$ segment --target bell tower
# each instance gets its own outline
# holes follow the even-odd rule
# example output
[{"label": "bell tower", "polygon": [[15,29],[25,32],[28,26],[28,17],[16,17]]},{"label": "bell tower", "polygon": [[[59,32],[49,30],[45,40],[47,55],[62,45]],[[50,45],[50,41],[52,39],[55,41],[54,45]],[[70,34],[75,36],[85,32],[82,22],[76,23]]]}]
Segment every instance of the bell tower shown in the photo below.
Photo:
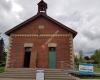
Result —
[{"label": "bell tower", "polygon": [[47,8],[47,3],[46,3],[42,0],[38,3],[38,13],[42,13],[46,14]]}]

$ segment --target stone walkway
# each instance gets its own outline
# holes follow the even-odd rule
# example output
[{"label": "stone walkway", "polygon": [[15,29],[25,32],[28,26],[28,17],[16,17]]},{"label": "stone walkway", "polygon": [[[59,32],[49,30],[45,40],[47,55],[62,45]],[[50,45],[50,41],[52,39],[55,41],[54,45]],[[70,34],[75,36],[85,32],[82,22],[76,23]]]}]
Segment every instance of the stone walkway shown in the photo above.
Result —
[{"label": "stone walkway", "polygon": [[80,79],[83,80],[100,80],[100,79]]},{"label": "stone walkway", "polygon": [[0,78],[0,80],[36,80],[34,79],[21,79],[9,78]]},{"label": "stone walkway", "polygon": [[[0,78],[0,80],[36,80],[34,79],[21,79],[9,78]],[[100,79],[80,79],[83,80],[100,80]]]}]

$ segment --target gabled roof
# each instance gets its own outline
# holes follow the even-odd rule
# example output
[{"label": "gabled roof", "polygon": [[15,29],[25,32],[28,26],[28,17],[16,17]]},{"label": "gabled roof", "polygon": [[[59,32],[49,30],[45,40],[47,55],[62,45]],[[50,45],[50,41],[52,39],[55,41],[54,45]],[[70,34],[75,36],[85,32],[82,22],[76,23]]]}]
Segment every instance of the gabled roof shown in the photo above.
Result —
[{"label": "gabled roof", "polygon": [[69,28],[61,23],[50,17],[43,13],[38,13],[38,14],[29,19],[18,25],[6,32],[4,33],[9,36],[12,32],[26,24],[30,22],[35,20],[36,19],[41,16],[56,24],[60,26],[62,28],[72,33],[74,38],[77,34],[77,32],[70,28]]}]

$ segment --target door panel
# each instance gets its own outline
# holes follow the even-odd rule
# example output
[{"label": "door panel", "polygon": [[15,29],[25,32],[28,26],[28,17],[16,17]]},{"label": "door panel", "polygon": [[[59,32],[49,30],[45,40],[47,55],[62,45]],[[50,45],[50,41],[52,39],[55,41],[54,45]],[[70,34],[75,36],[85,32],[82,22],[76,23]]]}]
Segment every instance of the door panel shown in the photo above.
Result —
[{"label": "door panel", "polygon": [[49,65],[48,63],[49,67],[49,68],[54,69],[56,68],[56,52],[55,47],[50,47],[49,50],[49,55],[48,60],[49,58]]},{"label": "door panel", "polygon": [[24,60],[24,64],[23,67],[25,68],[29,68],[30,66],[30,62],[31,52],[31,48],[27,47],[29,48],[25,48]]},{"label": "door panel", "polygon": [[25,53],[24,60],[24,66],[25,68],[29,68],[30,64],[30,58],[31,54],[32,53],[29,52]]}]

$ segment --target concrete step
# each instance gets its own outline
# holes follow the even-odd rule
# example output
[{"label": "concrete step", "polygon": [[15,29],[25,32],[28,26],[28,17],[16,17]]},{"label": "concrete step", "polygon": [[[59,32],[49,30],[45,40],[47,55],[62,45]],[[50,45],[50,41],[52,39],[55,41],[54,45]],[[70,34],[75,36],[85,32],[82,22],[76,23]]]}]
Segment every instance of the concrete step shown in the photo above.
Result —
[{"label": "concrete step", "polygon": [[4,71],[7,72],[32,72],[36,70],[32,68],[10,68]]},{"label": "concrete step", "polygon": [[47,80],[76,80],[74,79],[44,79]]},{"label": "concrete step", "polygon": [[14,78],[25,79],[36,79],[34,77],[30,76],[19,76],[21,77],[17,76],[10,76],[4,77],[6,76],[0,76],[0,78]]},{"label": "concrete step", "polygon": [[1,75],[36,75],[34,74],[29,73],[31,74],[29,74],[23,73],[25,74],[19,73],[17,74],[13,73],[15,74],[9,73],[2,73],[4,74],[0,74]]},{"label": "concrete step", "polygon": [[6,73],[11,74],[35,74],[37,72],[27,72],[23,71],[25,72],[21,71],[23,72],[5,72],[1,74],[8,74]]},{"label": "concrete step", "polygon": [[[14,76],[20,75],[18,76],[30,75],[35,76],[37,74],[33,73],[7,73],[9,72],[1,74],[2,75],[8,76],[13,75],[11,76],[16,75]],[[66,77],[66,74],[60,74],[62,73],[57,74],[59,73],[53,74],[55,73],[51,74],[53,73],[45,73],[46,78],[48,76],[52,76],[50,77],[55,76],[61,76]]]},{"label": "concrete step", "polygon": [[62,77],[68,77],[65,75],[45,75],[45,77],[59,77],[57,76]]},{"label": "concrete step", "polygon": [[59,77],[48,77],[44,79],[52,79],[50,80],[55,79],[59,79],[64,80],[62,79],[69,80],[76,80],[74,78],[70,78],[66,77],[67,78]]},{"label": "concrete step", "polygon": [[49,73],[43,73],[46,75],[68,75],[68,73],[51,73],[47,72]]},{"label": "concrete step", "polygon": [[[26,79],[24,78],[31,79],[35,79],[36,75],[36,70],[38,69],[26,68],[15,68],[13,69],[9,69],[5,72],[1,74],[0,75],[1,78],[21,78]],[[75,78],[74,77],[69,75],[69,74],[64,72],[63,70],[59,69],[44,69],[45,79],[46,80],[75,80]]]}]

